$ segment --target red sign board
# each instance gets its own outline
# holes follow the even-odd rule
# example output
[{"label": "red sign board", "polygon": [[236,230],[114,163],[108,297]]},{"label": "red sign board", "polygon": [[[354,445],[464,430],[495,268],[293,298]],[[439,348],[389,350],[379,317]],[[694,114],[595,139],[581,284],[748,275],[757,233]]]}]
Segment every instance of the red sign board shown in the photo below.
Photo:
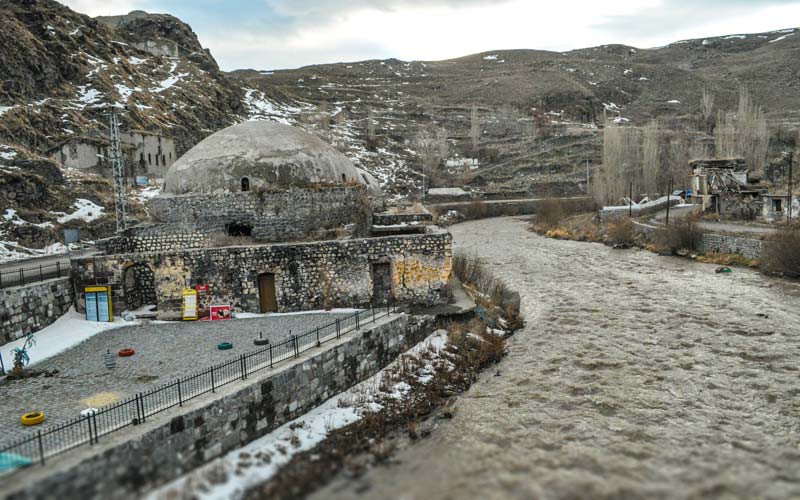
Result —
[{"label": "red sign board", "polygon": [[223,320],[227,320],[231,318],[231,305],[211,305],[210,308],[210,320],[213,321]]}]

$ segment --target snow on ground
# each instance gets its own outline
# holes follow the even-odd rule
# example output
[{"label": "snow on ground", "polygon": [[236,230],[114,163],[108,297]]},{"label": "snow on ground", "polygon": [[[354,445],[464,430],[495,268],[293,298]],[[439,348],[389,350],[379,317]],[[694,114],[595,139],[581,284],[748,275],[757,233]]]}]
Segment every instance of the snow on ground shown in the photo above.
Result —
[{"label": "snow on ground", "polygon": [[485,60],[496,60],[498,59],[498,55],[488,55],[483,58]]},{"label": "snow on ground", "polygon": [[5,221],[17,226],[30,225],[45,229],[53,227],[53,224],[50,222],[38,223],[31,223],[24,220],[19,217],[16,210],[8,208],[4,211],[2,216]]},{"label": "snow on ground", "polygon": [[74,204],[76,211],[70,214],[68,214],[61,212],[50,212],[57,215],[62,215],[56,220],[61,224],[77,219],[81,219],[86,222],[91,222],[103,216],[104,208],[87,199],[76,199]]},{"label": "snow on ground", "polygon": [[149,186],[142,189],[136,196],[136,197],[142,204],[146,204],[147,201],[157,196],[161,193],[161,188],[157,186]]},{"label": "snow on ground", "polygon": [[0,106],[0,116],[1,116],[15,107],[16,106]]},{"label": "snow on ground", "polygon": [[[99,333],[112,329],[138,324],[138,322],[127,322],[118,318],[112,323],[86,321],[84,314],[77,313],[72,307],[68,312],[49,326],[35,333],[36,345],[28,349],[32,365],[58,354],[70,348]],[[25,337],[0,346],[0,351],[6,370],[12,368],[12,350],[16,347],[21,347],[25,342]]]},{"label": "snow on ground", "polygon": [[428,195],[447,196],[467,196],[470,194],[461,188],[455,187],[451,187],[449,188],[432,188],[428,190]]},{"label": "snow on ground", "polygon": [[247,88],[243,102],[248,112],[248,116],[250,120],[264,119],[290,125],[294,124],[292,118],[304,110],[300,107],[278,103],[267,98],[261,90]]},{"label": "snow on ground", "polygon": [[13,160],[17,156],[17,152],[12,148],[8,146],[4,145],[0,145],[0,159],[7,160]]},{"label": "snow on ground", "polygon": [[[153,491],[144,498],[148,500],[161,500],[172,497],[171,492],[191,493],[192,497],[201,500],[228,500],[241,498],[246,489],[269,480],[297,454],[311,449],[326,439],[329,433],[358,421],[369,411],[378,411],[383,408],[375,401],[384,373],[398,364],[397,359],[384,369],[341,394],[330,399],[306,414],[281,426],[269,434],[223,456]],[[440,353],[447,344],[447,331],[438,330],[408,351],[408,355],[418,355],[430,348]],[[406,396],[410,388],[404,381],[393,385],[390,396],[399,399]],[[220,476],[223,470],[228,481],[210,485],[206,478],[211,475]],[[421,374],[419,380],[425,384],[432,378],[429,374]],[[433,367],[429,364],[421,370],[430,373]],[[269,457],[269,461],[259,460],[256,456]],[[248,463],[248,467],[238,467],[238,463]]]},{"label": "snow on ground", "polygon": [[77,99],[85,105],[89,105],[98,103],[102,94],[102,93],[95,89],[94,89],[87,85],[82,85],[77,87],[78,91]]},{"label": "snow on ground", "polygon": [[175,73],[177,68],[178,64],[177,62],[173,62],[169,72],[169,77],[168,77],[159,83],[158,87],[152,89],[151,91],[156,93],[160,93],[172,87],[178,82],[185,77],[190,75],[190,73]]},{"label": "snow on ground", "polygon": [[781,41],[788,38],[789,37],[794,35],[794,33],[789,33],[791,34],[784,35],[770,41],[769,42],[769,43],[773,43]]}]

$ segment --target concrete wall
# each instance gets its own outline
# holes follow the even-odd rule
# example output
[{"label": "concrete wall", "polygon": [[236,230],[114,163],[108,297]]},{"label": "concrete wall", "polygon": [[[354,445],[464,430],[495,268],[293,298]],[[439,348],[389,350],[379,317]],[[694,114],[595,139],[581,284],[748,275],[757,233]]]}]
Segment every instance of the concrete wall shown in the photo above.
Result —
[{"label": "concrete wall", "polygon": [[73,288],[69,276],[45,281],[34,284],[0,290],[0,345],[19,339],[30,333],[35,332],[51,324],[57,319],[68,311],[73,302]]},{"label": "concrete wall", "polygon": [[123,311],[127,304],[123,283],[125,269],[137,263],[153,270],[159,316],[166,318],[179,312],[184,288],[202,284],[210,284],[213,303],[232,304],[235,311],[260,312],[258,276],[263,273],[274,273],[277,303],[280,312],[317,309],[326,305],[346,307],[369,304],[373,299],[373,264],[387,263],[390,267],[392,297],[397,302],[429,305],[441,303],[447,299],[452,265],[451,235],[445,231],[432,229],[429,234],[277,245],[246,246],[137,254],[126,254],[95,257],[73,261],[73,271],[79,291],[77,304],[80,311],[83,307],[82,287],[97,284],[112,284],[116,311]]},{"label": "concrete wall", "polygon": [[128,159],[134,168],[130,169],[135,175],[145,175],[151,178],[163,178],[167,170],[177,159],[175,143],[173,139],[142,132],[121,133],[121,140],[123,144],[130,146],[130,150],[126,151]]},{"label": "concrete wall", "polygon": [[207,462],[267,434],[281,425],[304,414],[321,403],[374,374],[430,333],[433,328],[431,319],[419,320],[401,317],[368,331],[358,332],[322,352],[315,350],[303,360],[277,373],[259,372],[246,382],[229,386],[207,397],[148,419],[145,424],[128,428],[124,443],[107,444],[114,435],[102,438],[99,445],[81,448],[43,467],[36,466],[12,476],[3,487],[8,499],[90,498],[117,499],[139,498],[145,493]]},{"label": "concrete wall", "polygon": [[272,242],[313,239],[320,233],[352,223],[366,228],[370,207],[365,188],[358,186],[327,187],[304,189],[289,189],[281,191],[253,191],[212,195],[162,195],[150,200],[150,213],[157,222],[190,224],[203,233],[224,233],[231,224],[245,225],[252,228],[252,237],[261,241]]}]

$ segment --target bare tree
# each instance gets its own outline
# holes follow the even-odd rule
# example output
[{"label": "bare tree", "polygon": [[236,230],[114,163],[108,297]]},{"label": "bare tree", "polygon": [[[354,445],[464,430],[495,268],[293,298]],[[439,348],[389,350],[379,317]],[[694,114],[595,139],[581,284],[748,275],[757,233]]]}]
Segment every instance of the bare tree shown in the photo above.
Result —
[{"label": "bare tree", "polygon": [[659,147],[660,133],[659,126],[656,120],[652,120],[643,130],[642,163],[641,187],[644,191],[652,193],[657,187],[659,183],[659,172],[661,171],[659,157]]},{"label": "bare tree", "polygon": [[470,125],[470,136],[472,144],[472,149],[473,155],[477,156],[480,137],[481,135],[481,126],[477,106],[473,104],[471,112]]},{"label": "bare tree", "polygon": [[423,186],[429,184],[429,180],[438,180],[440,175],[440,167],[442,163],[449,155],[449,144],[446,130],[439,127],[427,126],[421,128],[418,132],[414,141],[414,146],[423,168]]},{"label": "bare tree", "polygon": [[704,123],[705,130],[709,133],[713,125],[714,111],[715,96],[708,88],[704,88],[702,92],[701,107]]},{"label": "bare tree", "polygon": [[715,136],[716,156],[721,158],[732,157],[743,157],[752,171],[762,173],[765,166],[769,143],[769,133],[768,124],[761,107],[754,103],[750,94],[746,88],[740,88],[737,114],[718,112]]},{"label": "bare tree", "polygon": [[376,129],[376,123],[374,111],[371,107],[368,111],[367,124],[367,136],[370,141],[375,141],[377,132]]}]

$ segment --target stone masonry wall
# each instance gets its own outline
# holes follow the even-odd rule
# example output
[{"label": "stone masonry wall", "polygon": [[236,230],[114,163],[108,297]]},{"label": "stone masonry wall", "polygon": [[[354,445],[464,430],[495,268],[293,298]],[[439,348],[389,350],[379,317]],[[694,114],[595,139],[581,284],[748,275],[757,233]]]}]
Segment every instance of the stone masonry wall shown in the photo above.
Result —
[{"label": "stone masonry wall", "polygon": [[[88,446],[69,453],[86,453],[84,458],[65,463],[52,462],[47,469],[22,471],[7,484],[4,492],[9,500],[63,498],[101,498],[113,500],[139,498],[147,492],[187,472],[269,433],[279,426],[304,414],[328,399],[376,373],[403,352],[427,336],[433,329],[432,319],[420,319],[402,316],[368,331],[358,332],[342,342],[278,373],[263,375],[254,374],[249,385],[234,389],[212,401],[203,402],[188,410],[177,408],[170,410],[171,420],[148,420],[146,431],[131,430],[133,437],[122,443],[110,445],[96,453]],[[38,472],[41,476],[33,478],[24,475]],[[108,442],[108,438],[101,438],[100,443]]]},{"label": "stone masonry wall", "polygon": [[452,262],[451,235],[445,231],[433,230],[430,234],[292,244],[251,246],[188,250],[175,252],[101,256],[73,261],[73,270],[79,292],[77,303],[79,311],[83,309],[82,287],[91,285],[111,283],[114,296],[115,310],[122,311],[126,301],[122,283],[125,270],[136,264],[146,266],[153,271],[156,299],[160,317],[169,318],[180,311],[183,289],[200,284],[210,285],[211,303],[231,304],[236,311],[260,312],[259,274],[274,273],[277,303],[280,312],[317,309],[328,305],[335,307],[350,307],[369,304],[373,298],[373,264],[390,263],[393,300],[397,302],[430,305],[444,302],[448,295]]},{"label": "stone masonry wall", "polygon": [[750,259],[760,259],[763,249],[764,241],[758,239],[712,233],[704,233],[701,238],[698,247],[699,251],[706,252],[733,253],[742,255]]},{"label": "stone masonry wall", "polygon": [[[157,222],[190,224],[202,233],[226,233],[226,229],[232,224],[249,227],[253,238],[266,242],[281,242],[313,238],[322,230],[329,230],[350,224],[354,224],[366,227],[370,207],[365,188],[359,186],[345,186],[287,190],[274,192],[258,191],[212,195],[163,195],[150,200],[150,214]],[[165,226],[161,234],[170,234],[170,226]]]},{"label": "stone masonry wall", "polygon": [[34,284],[0,290],[0,345],[19,339],[30,333],[38,331],[51,324],[57,319],[68,311],[73,302],[73,288],[69,276],[45,281]]}]

